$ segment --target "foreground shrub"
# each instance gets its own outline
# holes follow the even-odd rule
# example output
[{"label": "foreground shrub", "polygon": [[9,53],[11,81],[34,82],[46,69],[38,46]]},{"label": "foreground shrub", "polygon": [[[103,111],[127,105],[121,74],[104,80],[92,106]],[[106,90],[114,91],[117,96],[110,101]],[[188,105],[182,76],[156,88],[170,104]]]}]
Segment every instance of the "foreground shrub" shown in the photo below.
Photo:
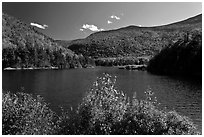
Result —
[{"label": "foreground shrub", "polygon": [[54,134],[56,129],[57,129],[57,126],[55,122],[57,118],[54,112],[49,109],[47,105],[39,95],[36,99],[32,96],[32,95],[24,93],[16,93],[16,94],[7,92],[9,93],[3,93],[2,104],[2,134],[10,134],[14,135],[18,134],[25,135],[29,135],[50,134]]},{"label": "foreground shrub", "polygon": [[114,134],[138,134],[143,135],[154,134],[158,135],[167,134],[171,135],[174,134],[200,134],[196,128],[196,126],[192,123],[190,119],[184,116],[179,115],[177,112],[173,111],[166,112],[158,109],[157,106],[157,101],[153,98],[153,94],[150,89],[146,91],[146,100],[138,100],[135,94],[131,102],[127,96],[121,91],[117,90],[115,86],[116,78],[111,77],[109,74],[105,74],[105,76],[97,79],[93,86],[84,98],[82,102],[79,106],[76,113],[74,118],[66,118],[61,121],[68,121],[69,124],[63,127],[60,134],[107,134],[105,135]]}]

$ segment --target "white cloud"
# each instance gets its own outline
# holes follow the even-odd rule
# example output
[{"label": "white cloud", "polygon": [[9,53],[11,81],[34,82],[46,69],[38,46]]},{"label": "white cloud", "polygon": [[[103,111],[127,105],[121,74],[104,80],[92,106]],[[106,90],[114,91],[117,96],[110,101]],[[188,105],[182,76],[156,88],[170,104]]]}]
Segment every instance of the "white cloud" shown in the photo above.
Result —
[{"label": "white cloud", "polygon": [[109,24],[114,23],[108,20],[107,23]]},{"label": "white cloud", "polygon": [[96,26],[95,25],[83,24],[82,28],[79,30],[83,29],[83,30],[87,29],[93,31],[103,31],[105,29],[100,28],[100,29]]},{"label": "white cloud", "polygon": [[49,26],[45,24],[43,26],[46,28]]},{"label": "white cloud", "polygon": [[109,17],[114,18],[117,20],[120,20],[120,17],[113,15]]},{"label": "white cloud", "polygon": [[85,30],[81,28],[80,31],[84,31]]},{"label": "white cloud", "polygon": [[35,23],[30,23],[30,25],[37,27],[41,29],[45,29],[49,26],[45,24],[43,25]]}]

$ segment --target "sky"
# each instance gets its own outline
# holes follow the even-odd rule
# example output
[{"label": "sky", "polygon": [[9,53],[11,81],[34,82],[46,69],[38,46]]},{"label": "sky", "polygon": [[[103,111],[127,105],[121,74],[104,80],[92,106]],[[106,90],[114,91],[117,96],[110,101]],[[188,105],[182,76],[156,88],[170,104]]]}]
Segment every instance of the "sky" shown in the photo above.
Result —
[{"label": "sky", "polygon": [[82,38],[86,37],[92,33],[100,31],[115,29],[131,25],[142,26],[142,27],[149,26],[156,26],[168,24],[186,19],[202,13],[202,2],[170,2],[172,3],[165,2],[161,3],[157,2],[125,2],[78,2],[74,3],[68,2],[37,2],[39,3],[27,2],[28,3],[20,2],[16,3],[10,2],[2,2],[2,11],[5,13],[15,17],[29,24],[38,28],[43,33],[57,40],[70,40]]}]

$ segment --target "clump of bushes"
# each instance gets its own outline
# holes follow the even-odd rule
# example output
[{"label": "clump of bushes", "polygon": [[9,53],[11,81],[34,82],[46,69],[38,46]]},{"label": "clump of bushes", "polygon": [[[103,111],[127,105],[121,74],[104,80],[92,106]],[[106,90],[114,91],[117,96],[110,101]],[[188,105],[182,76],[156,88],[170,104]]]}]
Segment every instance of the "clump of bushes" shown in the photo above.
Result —
[{"label": "clump of bushes", "polygon": [[91,88],[86,94],[81,103],[76,110],[68,111],[70,112],[63,111],[62,115],[58,116],[48,108],[46,103],[39,98],[35,99],[30,94],[21,93],[13,94],[9,93],[3,94],[3,134],[54,134],[89,135],[185,135],[183,134],[192,135],[200,134],[196,127],[188,117],[182,116],[174,111],[169,111],[160,110],[157,106],[157,101],[153,97],[153,93],[150,89],[146,91],[146,99],[142,100],[137,99],[136,92],[131,100],[121,91],[115,87],[116,77],[106,74],[103,76],[98,78]]},{"label": "clump of bushes", "polygon": [[157,135],[161,135],[168,134],[166,135],[189,134],[200,134],[190,119],[184,116],[179,115],[177,112],[173,111],[168,112],[160,110],[156,107],[157,102],[153,100],[151,91],[147,91],[146,98],[145,100],[138,100],[135,95],[131,101],[123,92],[116,89],[115,85],[116,79],[108,74],[104,74],[106,75],[97,79],[93,86],[87,94],[78,108],[74,118],[71,123],[68,124],[68,126],[64,126],[61,133],[72,134],[98,134],[113,135],[124,134],[131,135],[129,134],[144,135],[154,134]]},{"label": "clump of bushes", "polygon": [[55,134],[58,127],[56,123],[57,119],[56,115],[48,106],[40,96],[37,96],[35,99],[31,94],[21,93],[23,92],[13,94],[15,93],[6,92],[8,93],[3,93],[2,104],[2,134],[7,134],[16,135],[20,134],[21,135],[30,135]]}]

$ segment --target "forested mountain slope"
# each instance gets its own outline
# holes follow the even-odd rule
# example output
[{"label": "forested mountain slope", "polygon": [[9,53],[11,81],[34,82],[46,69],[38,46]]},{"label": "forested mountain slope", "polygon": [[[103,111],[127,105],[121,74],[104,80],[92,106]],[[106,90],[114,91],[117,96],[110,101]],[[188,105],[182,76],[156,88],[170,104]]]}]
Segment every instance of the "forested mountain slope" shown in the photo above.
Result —
[{"label": "forested mountain slope", "polygon": [[51,38],[37,31],[37,28],[31,26],[15,18],[3,13],[2,18],[2,68],[10,67],[15,68],[32,68],[47,67],[70,68],[81,67],[81,65],[85,62],[81,63],[81,60],[84,60],[83,56],[79,56],[75,54],[70,50],[63,47],[58,44]]},{"label": "forested mountain slope", "polygon": [[171,45],[161,50],[161,52],[152,58],[149,63],[148,67],[148,71],[152,72],[152,73],[168,75],[182,75],[194,77],[198,78],[202,78],[202,31],[191,31],[191,33],[189,33],[181,39],[178,40],[178,41]]}]

